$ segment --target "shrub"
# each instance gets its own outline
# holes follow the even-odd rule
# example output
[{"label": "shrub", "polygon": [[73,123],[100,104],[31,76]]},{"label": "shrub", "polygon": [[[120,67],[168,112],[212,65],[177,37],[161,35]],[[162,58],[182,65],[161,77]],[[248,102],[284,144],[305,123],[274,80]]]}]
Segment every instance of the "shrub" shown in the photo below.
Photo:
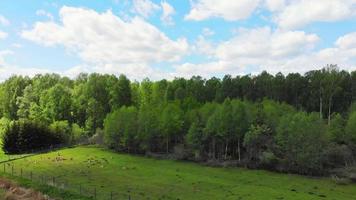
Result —
[{"label": "shrub", "polygon": [[282,159],[286,159],[290,171],[296,172],[301,174],[318,175],[324,173],[323,160],[323,152],[327,146],[327,137],[325,131],[325,125],[316,113],[310,114],[302,112],[283,118],[277,128],[276,140],[278,148],[283,154]]},{"label": "shrub", "polygon": [[2,136],[4,134],[8,127],[11,121],[7,118],[3,117],[0,119],[0,136]]},{"label": "shrub", "polygon": [[48,148],[54,145],[60,144],[64,142],[62,139],[55,134],[48,128],[42,124],[27,120],[22,119],[20,120],[11,122],[8,128],[5,132],[3,136],[3,150],[7,153],[22,153],[31,152],[32,150],[36,150],[44,148]]},{"label": "shrub", "polygon": [[68,121],[64,120],[66,121],[56,121],[51,124],[50,125],[49,127],[52,133],[61,141],[68,144],[72,142],[72,131],[70,126],[68,122]]},{"label": "shrub", "polygon": [[273,152],[268,151],[264,151],[264,153],[263,151],[260,157],[260,160],[261,166],[267,169],[275,169],[277,164],[278,164],[278,159]]},{"label": "shrub", "polygon": [[329,168],[333,168],[344,167],[350,165],[352,165],[353,161],[353,155],[352,150],[349,146],[345,145],[341,145],[333,144],[334,145],[329,145],[324,151],[324,165]]},{"label": "shrub", "polygon": [[86,140],[87,140],[88,136],[87,132],[77,124],[75,123],[73,123],[71,128],[72,134],[72,143],[82,142]]}]

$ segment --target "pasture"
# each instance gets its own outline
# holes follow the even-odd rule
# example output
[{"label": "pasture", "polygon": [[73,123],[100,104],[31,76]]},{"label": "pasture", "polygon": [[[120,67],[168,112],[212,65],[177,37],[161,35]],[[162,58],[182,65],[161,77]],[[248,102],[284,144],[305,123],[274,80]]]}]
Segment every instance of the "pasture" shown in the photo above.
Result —
[{"label": "pasture", "polygon": [[337,185],[332,180],[325,178],[311,178],[295,175],[278,174],[261,170],[251,170],[236,168],[213,168],[192,163],[168,160],[160,160],[111,152],[97,147],[75,147],[16,160],[11,162],[17,170],[21,168],[27,171],[31,171],[35,174],[47,175],[49,177],[54,176],[58,180],[64,180],[71,184],[78,185],[88,188],[96,188],[98,199],[110,199],[109,194],[112,190],[118,193],[116,199],[126,199],[128,194],[134,199],[239,199],[243,200],[276,199],[298,200],[313,199],[347,200],[352,199],[356,196],[356,185]]}]

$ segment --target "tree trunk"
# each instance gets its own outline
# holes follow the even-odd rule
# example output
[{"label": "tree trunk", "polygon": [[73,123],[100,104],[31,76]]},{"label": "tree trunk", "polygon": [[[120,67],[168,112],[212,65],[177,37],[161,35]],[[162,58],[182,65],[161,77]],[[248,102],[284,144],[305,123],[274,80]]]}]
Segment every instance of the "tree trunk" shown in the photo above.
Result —
[{"label": "tree trunk", "polygon": [[169,137],[167,137],[166,140],[166,152],[168,155],[169,151]]},{"label": "tree trunk", "polygon": [[328,125],[330,125],[331,117],[331,111],[332,101],[332,97],[329,98],[328,113]]},{"label": "tree trunk", "polygon": [[228,145],[228,140],[226,140],[225,149],[225,153],[224,158],[226,161],[227,157]]},{"label": "tree trunk", "polygon": [[241,162],[241,158],[240,145],[240,138],[238,138],[238,158],[239,164]]},{"label": "tree trunk", "polygon": [[216,151],[215,146],[215,138],[213,138],[213,158],[215,161],[215,155]]}]

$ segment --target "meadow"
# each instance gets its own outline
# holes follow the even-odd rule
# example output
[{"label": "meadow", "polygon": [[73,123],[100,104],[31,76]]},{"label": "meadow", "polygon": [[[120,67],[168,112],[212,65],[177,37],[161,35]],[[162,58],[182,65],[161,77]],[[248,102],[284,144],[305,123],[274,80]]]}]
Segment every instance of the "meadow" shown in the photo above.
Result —
[{"label": "meadow", "polygon": [[31,171],[35,174],[45,175],[49,177],[54,176],[55,178],[77,186],[80,185],[88,189],[96,187],[97,199],[108,199],[111,191],[115,191],[115,199],[127,199],[128,193],[132,199],[213,199],[239,199],[243,200],[276,199],[301,200],[311,199],[350,200],[356,197],[356,185],[338,185],[328,178],[310,178],[302,176],[276,173],[259,170],[252,170],[237,168],[215,168],[187,162],[168,160],[161,160],[111,152],[97,147],[89,146],[71,148],[33,156],[10,162],[7,166],[13,165],[17,171],[22,167],[26,172]]}]

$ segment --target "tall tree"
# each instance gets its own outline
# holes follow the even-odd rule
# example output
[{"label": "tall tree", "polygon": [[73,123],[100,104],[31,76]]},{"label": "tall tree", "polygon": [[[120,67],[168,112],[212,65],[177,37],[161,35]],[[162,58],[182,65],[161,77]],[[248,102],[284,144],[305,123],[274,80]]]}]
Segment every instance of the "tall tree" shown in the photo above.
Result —
[{"label": "tall tree", "polygon": [[170,140],[173,138],[176,142],[177,140],[180,132],[183,126],[183,114],[181,110],[177,105],[173,103],[169,103],[164,109],[162,113],[160,118],[159,125],[163,137],[165,138],[166,142],[166,152],[168,153],[170,148],[169,147]]},{"label": "tall tree", "polygon": [[113,87],[110,92],[111,96],[111,101],[110,99],[111,107],[114,109],[119,108],[122,106],[130,106],[132,103],[132,96],[131,92],[130,81],[126,76],[121,74],[119,77],[118,81],[115,82]]}]

